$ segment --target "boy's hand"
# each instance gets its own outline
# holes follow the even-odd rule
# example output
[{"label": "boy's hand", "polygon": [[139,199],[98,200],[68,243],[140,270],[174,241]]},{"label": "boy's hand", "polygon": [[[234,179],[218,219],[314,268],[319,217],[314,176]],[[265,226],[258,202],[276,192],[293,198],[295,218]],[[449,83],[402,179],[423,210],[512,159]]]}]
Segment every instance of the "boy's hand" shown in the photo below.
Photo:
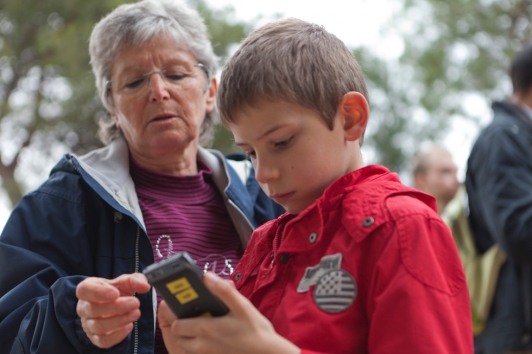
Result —
[{"label": "boy's hand", "polygon": [[208,353],[300,353],[299,348],[276,333],[271,324],[248,300],[237,291],[231,283],[224,280],[212,273],[205,273],[204,279],[206,286],[231,310],[227,315],[220,317],[206,318],[205,317],[178,320],[163,300],[160,305],[158,313],[160,325],[166,347],[171,354],[193,353],[197,354]]},{"label": "boy's hand", "polygon": [[147,292],[151,287],[143,274],[136,273],[123,275],[111,280],[102,278],[90,277],[79,283],[76,289],[76,295],[78,299],[76,310],[81,319],[82,328],[92,343],[99,348],[109,348],[121,342],[132,330],[133,324],[140,316],[140,302],[133,294]]}]

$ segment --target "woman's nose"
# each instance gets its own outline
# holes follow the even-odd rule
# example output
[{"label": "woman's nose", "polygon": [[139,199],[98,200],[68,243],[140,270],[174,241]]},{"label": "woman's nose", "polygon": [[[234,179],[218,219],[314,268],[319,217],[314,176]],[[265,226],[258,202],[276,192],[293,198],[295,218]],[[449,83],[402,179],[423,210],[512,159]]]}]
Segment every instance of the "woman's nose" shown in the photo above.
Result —
[{"label": "woman's nose", "polygon": [[150,101],[154,102],[161,101],[169,98],[170,96],[169,90],[169,86],[162,76],[163,74],[159,72],[155,72],[150,75],[148,83],[148,87],[150,94]]}]

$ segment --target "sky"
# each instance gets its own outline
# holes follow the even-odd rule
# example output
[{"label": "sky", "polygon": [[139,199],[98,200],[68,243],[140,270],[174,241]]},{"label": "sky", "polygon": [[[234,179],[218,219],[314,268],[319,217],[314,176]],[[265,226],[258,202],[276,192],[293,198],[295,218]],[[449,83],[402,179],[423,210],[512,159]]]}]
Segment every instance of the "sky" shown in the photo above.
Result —
[{"label": "sky", "polygon": [[[400,0],[309,0],[305,1],[295,0],[270,0],[259,2],[244,0],[207,0],[213,8],[222,8],[228,6],[233,6],[237,20],[250,21],[259,18],[258,25],[271,21],[277,13],[284,17],[294,17],[322,25],[330,32],[334,34],[352,48],[363,45],[369,48],[380,57],[393,60],[401,54],[403,48],[401,38],[392,30],[384,31],[384,25],[400,7]],[[454,120],[452,132],[442,141],[443,145],[449,149],[458,167],[458,174],[459,180],[463,180],[465,175],[465,167],[468,154],[480,125],[462,121]],[[0,231],[3,227],[9,214],[7,196],[0,189]],[[473,96],[471,104],[478,111],[479,106],[485,106],[484,102],[476,101]],[[489,112],[486,106],[482,115],[489,118]],[[409,181],[403,179],[405,183],[409,185]]]},{"label": "sky", "polygon": [[214,7],[220,8],[233,5],[238,19],[249,21],[261,16],[262,20],[258,21],[259,25],[267,22],[272,19],[274,15],[280,14],[284,17],[294,17],[322,25],[330,32],[334,34],[351,47],[365,45],[375,49],[376,53],[383,57],[395,56],[400,54],[401,46],[389,36],[385,38],[379,34],[381,27],[400,6],[400,2],[396,0],[330,0],[326,1],[308,0],[304,2],[297,0],[270,0],[262,2],[257,7],[257,2],[246,0],[207,0]]}]

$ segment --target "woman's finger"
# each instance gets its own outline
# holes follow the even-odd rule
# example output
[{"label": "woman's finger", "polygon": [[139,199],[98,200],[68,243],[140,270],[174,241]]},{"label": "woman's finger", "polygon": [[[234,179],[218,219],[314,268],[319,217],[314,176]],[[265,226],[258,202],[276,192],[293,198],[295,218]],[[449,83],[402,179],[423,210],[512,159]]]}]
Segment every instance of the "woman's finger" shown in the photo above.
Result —
[{"label": "woman's finger", "polygon": [[122,296],[132,295],[136,293],[144,293],[150,290],[151,286],[148,282],[146,276],[141,273],[134,273],[132,274],[125,274],[118,277],[109,281],[109,284],[117,288]]},{"label": "woman's finger", "polygon": [[123,341],[129,334],[133,328],[133,323],[129,323],[124,326],[119,328],[118,328],[113,332],[107,334],[101,335],[91,333],[84,329],[91,342],[96,346],[100,348],[106,349],[111,347]]},{"label": "woman's finger", "polygon": [[140,301],[136,297],[131,296],[127,297],[121,297],[109,303],[93,303],[82,300],[78,301],[76,310],[78,315],[82,318],[103,318],[126,314],[140,307]]},{"label": "woman's finger", "polygon": [[125,314],[108,318],[102,318],[86,319],[82,321],[82,325],[86,333],[90,333],[94,335],[103,336],[113,333],[121,328],[125,327],[129,324],[131,324],[140,318],[140,310],[136,309]]},{"label": "woman's finger", "polygon": [[78,299],[83,300],[90,302],[103,303],[112,301],[116,299],[120,296],[120,292],[113,285],[109,284],[108,280],[101,278],[94,277],[90,277],[85,279],[78,284],[76,288],[76,295]]}]

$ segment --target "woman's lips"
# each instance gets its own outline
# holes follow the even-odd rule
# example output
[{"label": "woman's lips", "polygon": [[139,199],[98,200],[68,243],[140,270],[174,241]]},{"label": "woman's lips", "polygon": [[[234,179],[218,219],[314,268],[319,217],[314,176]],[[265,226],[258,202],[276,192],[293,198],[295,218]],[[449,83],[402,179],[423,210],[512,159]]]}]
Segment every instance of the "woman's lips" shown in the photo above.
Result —
[{"label": "woman's lips", "polygon": [[178,116],[172,115],[158,115],[154,117],[153,117],[148,124],[154,126],[158,126],[167,128],[171,126],[176,123],[175,122]]},{"label": "woman's lips", "polygon": [[175,118],[176,116],[176,115],[169,113],[162,113],[157,115],[153,117],[152,116],[151,122],[158,121],[160,121]]},{"label": "woman's lips", "polygon": [[153,121],[160,121],[167,120],[172,118],[174,118],[169,116],[167,117],[162,117],[151,120]]}]

